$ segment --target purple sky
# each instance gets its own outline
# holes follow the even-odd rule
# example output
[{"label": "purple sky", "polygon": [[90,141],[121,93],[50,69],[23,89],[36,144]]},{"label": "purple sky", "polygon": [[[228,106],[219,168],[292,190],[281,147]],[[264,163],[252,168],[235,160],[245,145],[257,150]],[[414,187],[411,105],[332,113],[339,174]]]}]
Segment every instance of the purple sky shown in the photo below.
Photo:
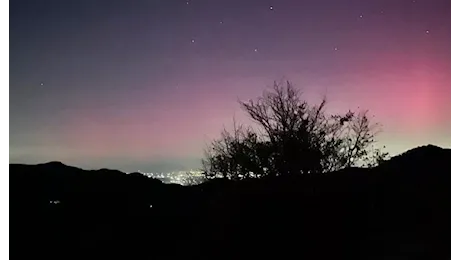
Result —
[{"label": "purple sky", "polygon": [[218,135],[223,126],[230,124],[234,115],[238,121],[246,121],[236,101],[256,97],[276,80],[287,79],[303,90],[306,101],[317,102],[325,93],[328,97],[330,111],[343,111],[359,107],[368,109],[383,126],[383,132],[378,138],[392,155],[428,143],[450,148],[450,0],[322,0],[304,1],[282,0],[264,1],[260,0],[230,1],[217,0],[165,1],[144,1],[136,0],[116,1],[88,0],[68,1],[54,0],[28,1],[16,0],[10,3],[10,162],[33,163],[55,160],[85,168],[115,168],[127,171],[171,171],[198,167],[206,143]]}]

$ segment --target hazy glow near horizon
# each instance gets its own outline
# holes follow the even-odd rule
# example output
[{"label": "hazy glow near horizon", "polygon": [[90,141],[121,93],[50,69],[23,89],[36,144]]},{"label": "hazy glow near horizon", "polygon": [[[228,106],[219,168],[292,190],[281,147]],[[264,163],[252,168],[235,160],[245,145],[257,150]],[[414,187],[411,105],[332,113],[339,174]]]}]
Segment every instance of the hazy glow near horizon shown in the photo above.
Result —
[{"label": "hazy glow near horizon", "polygon": [[304,92],[305,99],[316,103],[326,93],[330,111],[341,111],[359,107],[368,109],[383,126],[380,142],[392,155],[428,143],[450,148],[450,47],[450,0],[421,0],[416,2],[403,0],[327,0],[299,1],[289,0],[233,1],[226,3],[222,1],[91,1],[23,0],[10,3],[10,162],[31,163],[57,160],[84,168],[116,168],[124,171],[167,172],[198,168],[205,143],[218,136],[223,126],[231,123],[234,115],[238,120],[248,122],[235,101],[257,97],[275,80],[288,79]]}]

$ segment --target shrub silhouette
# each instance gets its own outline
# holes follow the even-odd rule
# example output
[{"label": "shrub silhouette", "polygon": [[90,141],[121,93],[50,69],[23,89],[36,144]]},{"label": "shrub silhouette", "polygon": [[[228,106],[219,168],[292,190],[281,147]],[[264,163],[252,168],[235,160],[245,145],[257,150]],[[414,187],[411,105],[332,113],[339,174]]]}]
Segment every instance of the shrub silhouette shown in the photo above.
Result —
[{"label": "shrub silhouette", "polygon": [[221,138],[213,141],[205,151],[205,157],[202,161],[204,175],[209,179],[220,177],[233,180],[271,176],[291,176],[305,174],[315,174],[335,171],[343,168],[361,165],[375,166],[387,158],[388,154],[374,148],[375,137],[379,130],[379,124],[371,122],[367,111],[354,112],[350,111],[343,114],[327,114],[325,97],[320,104],[312,106],[302,100],[300,91],[294,88],[288,80],[284,86],[275,82],[272,91],[265,92],[262,97],[246,102],[239,101],[242,108],[246,113],[257,125],[256,129],[235,123],[231,132],[225,129],[221,132]]}]

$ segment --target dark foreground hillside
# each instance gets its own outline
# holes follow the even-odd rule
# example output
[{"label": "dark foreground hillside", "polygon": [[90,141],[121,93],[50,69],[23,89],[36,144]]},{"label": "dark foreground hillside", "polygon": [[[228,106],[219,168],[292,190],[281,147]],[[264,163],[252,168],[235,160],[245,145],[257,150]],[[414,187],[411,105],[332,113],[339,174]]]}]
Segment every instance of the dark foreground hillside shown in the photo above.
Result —
[{"label": "dark foreground hillside", "polygon": [[86,171],[55,162],[41,165],[10,165],[10,259],[128,259],[262,259],[266,258],[289,259],[450,259],[450,150],[431,146],[425,146],[409,151],[374,169],[349,169],[325,175],[234,182],[218,180],[191,187],[167,184],[136,174],[127,174],[110,170]]}]

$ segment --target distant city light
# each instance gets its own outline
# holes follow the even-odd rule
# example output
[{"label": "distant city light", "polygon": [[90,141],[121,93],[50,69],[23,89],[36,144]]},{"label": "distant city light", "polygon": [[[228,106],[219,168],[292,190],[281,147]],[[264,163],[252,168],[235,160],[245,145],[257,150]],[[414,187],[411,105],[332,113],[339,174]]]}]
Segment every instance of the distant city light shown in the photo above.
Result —
[{"label": "distant city light", "polygon": [[139,170],[137,172],[147,177],[161,180],[164,183],[171,183],[183,185],[188,185],[191,178],[196,180],[196,182],[200,182],[200,178],[204,178],[203,173],[204,172],[196,170],[182,171],[176,171],[163,173],[163,172],[159,173],[143,172]]}]

